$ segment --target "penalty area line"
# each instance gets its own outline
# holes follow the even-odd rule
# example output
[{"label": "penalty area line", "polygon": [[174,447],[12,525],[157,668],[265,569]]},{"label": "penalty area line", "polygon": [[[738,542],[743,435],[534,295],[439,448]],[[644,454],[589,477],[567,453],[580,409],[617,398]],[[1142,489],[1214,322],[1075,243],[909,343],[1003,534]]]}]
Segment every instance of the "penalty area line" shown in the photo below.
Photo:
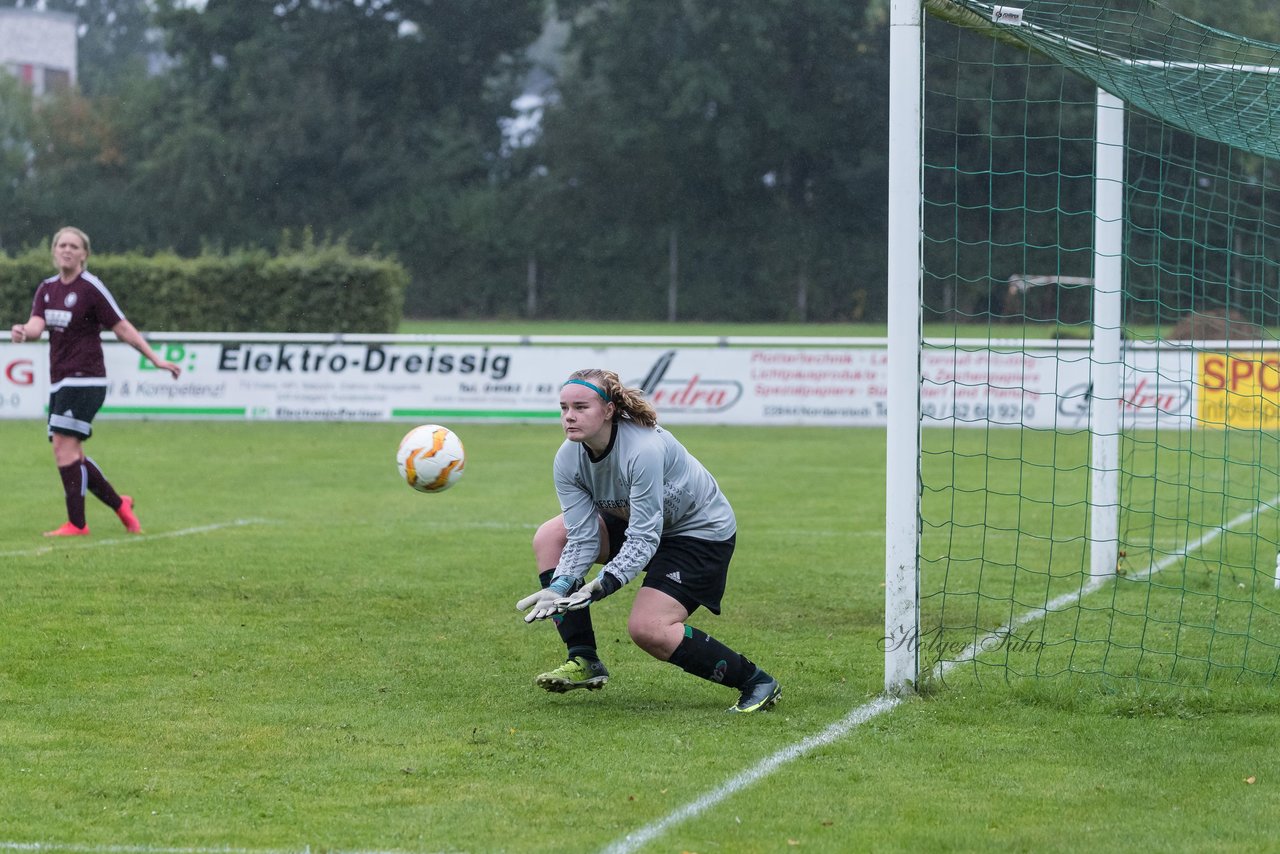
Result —
[{"label": "penalty area line", "polygon": [[269,520],[249,518],[218,523],[153,534],[137,534],[123,537],[71,542],[61,541],[58,546],[46,545],[30,549],[0,552],[0,557],[30,557],[41,556],[58,551],[74,551],[121,545],[133,544],[147,541],[197,535],[223,529],[259,524],[267,524]]}]

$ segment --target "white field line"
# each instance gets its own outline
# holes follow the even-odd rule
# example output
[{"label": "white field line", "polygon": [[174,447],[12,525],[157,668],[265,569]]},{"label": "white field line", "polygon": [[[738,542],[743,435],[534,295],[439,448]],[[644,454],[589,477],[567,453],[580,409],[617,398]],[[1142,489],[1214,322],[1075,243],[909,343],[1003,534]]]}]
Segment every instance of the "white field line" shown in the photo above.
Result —
[{"label": "white field line", "polygon": [[[310,845],[297,849],[259,849],[228,847],[168,847],[136,845],[88,845],[33,842],[25,843],[0,841],[0,851],[25,852],[74,852],[78,854],[313,854]],[[327,854],[408,854],[398,850],[378,851],[346,851],[322,849]]]},{"label": "white field line", "polygon": [[[196,535],[222,529],[258,524],[266,524],[268,520],[251,518],[213,524],[154,534],[139,534],[122,537],[84,541],[72,541],[60,540],[58,546],[46,545],[30,549],[0,552],[0,557],[32,557],[45,555],[56,551],[73,551],[144,542],[154,540]],[[0,843],[1,850],[4,843]]]},{"label": "white field line", "polygon": [[[759,781],[783,765],[806,754],[815,748],[829,744],[848,734],[861,724],[896,707],[902,700],[891,695],[880,695],[817,735],[778,751],[721,785],[658,820],[630,833],[603,849],[604,854],[630,854],[683,821],[696,816],[741,790]],[[966,648],[959,657],[939,663],[934,672],[935,677],[940,677],[957,665],[972,659],[991,644],[1002,643],[1011,632],[1054,611],[1073,604],[1106,584],[1112,577],[1093,578],[1078,590],[1055,598],[1043,607],[1029,611]],[[1126,578],[1137,582],[1148,578],[1214,541],[1224,533],[1253,520],[1263,512],[1280,507],[1280,494],[1272,500],[1234,518],[1224,526],[1211,529],[1194,542],[1154,563],[1141,573]]]},{"label": "white field line", "polygon": [[77,844],[0,842],[0,851],[31,852],[83,852],[87,854],[309,854],[309,848],[298,851],[291,851],[284,849],[262,849],[258,850],[227,847],[159,847],[124,845],[102,845],[98,846]]},{"label": "white field line", "polygon": [[757,782],[783,765],[815,749],[840,739],[862,723],[898,705],[902,699],[889,695],[882,695],[854,710],[844,718],[817,734],[772,754],[715,789],[710,791],[659,820],[626,835],[603,850],[609,854],[635,851],[638,847],[656,839],[672,827],[703,812],[733,794]]}]

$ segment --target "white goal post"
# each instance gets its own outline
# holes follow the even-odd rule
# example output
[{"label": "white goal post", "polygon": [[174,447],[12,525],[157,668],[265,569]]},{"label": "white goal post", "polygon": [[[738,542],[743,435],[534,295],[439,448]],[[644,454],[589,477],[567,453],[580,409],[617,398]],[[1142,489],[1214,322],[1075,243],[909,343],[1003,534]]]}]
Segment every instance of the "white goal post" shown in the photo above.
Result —
[{"label": "white goal post", "polygon": [[922,274],[922,104],[923,48],[922,7],[919,0],[891,0],[890,37],[888,253],[887,294],[889,383],[887,393],[886,460],[885,690],[896,692],[913,688],[917,678],[919,645],[907,639],[919,626],[920,367]]}]

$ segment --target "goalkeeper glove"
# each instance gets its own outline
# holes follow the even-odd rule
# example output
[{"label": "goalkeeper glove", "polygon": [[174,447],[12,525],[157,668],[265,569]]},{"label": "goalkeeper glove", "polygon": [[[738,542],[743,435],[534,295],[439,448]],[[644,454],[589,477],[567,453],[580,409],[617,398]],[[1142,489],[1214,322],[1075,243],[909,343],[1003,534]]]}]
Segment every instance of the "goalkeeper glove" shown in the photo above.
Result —
[{"label": "goalkeeper glove", "polygon": [[560,610],[555,603],[572,589],[577,580],[569,576],[559,576],[546,588],[540,590],[518,601],[516,605],[518,611],[528,611],[524,618],[526,623],[548,618],[557,614]]},{"label": "goalkeeper glove", "polygon": [[623,585],[615,576],[602,570],[599,575],[570,596],[555,599],[554,605],[561,611],[568,611],[579,610],[617,591]]}]

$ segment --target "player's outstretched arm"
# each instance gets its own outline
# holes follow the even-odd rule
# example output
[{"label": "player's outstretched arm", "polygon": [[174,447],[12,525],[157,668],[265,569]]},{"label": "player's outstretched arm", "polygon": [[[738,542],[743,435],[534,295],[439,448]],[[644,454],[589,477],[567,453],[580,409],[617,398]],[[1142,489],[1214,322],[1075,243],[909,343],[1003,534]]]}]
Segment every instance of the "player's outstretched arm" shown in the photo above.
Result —
[{"label": "player's outstretched arm", "polygon": [[118,339],[134,348],[152,363],[156,368],[166,371],[176,380],[181,374],[181,367],[174,363],[160,359],[139,331],[127,320],[121,320],[111,329]]}]

